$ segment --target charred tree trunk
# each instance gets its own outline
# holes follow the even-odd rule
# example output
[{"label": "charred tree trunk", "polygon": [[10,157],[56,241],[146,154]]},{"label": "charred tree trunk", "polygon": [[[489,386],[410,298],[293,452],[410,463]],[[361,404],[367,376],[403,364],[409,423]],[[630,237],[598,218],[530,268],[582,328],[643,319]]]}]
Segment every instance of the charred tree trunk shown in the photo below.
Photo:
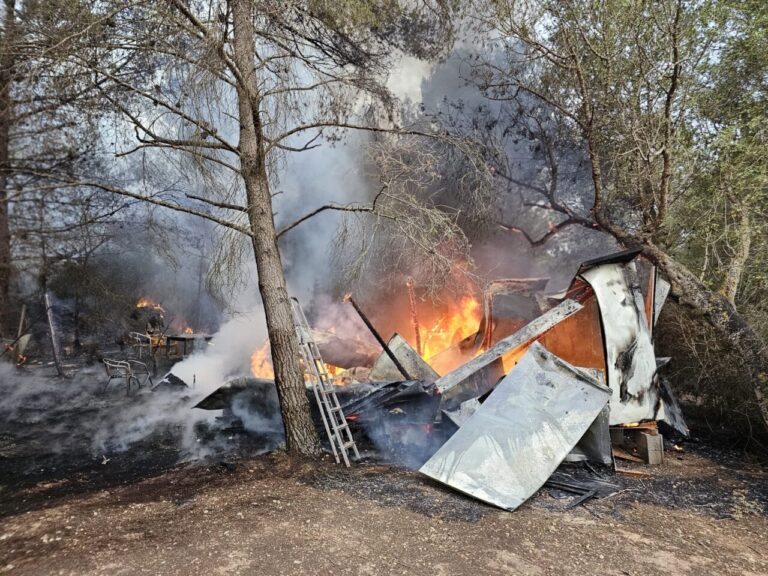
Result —
[{"label": "charred tree trunk", "polygon": [[257,86],[252,3],[247,0],[235,0],[233,4],[234,32],[234,61],[242,76],[237,88],[240,129],[240,143],[241,169],[247,196],[248,213],[258,274],[259,288],[264,307],[278,393],[285,430],[288,452],[306,455],[317,455],[320,451],[319,440],[312,420],[299,361],[299,348],[280,255],[278,250],[269,183],[266,167],[264,135],[259,112],[261,104]]},{"label": "charred tree trunk", "polygon": [[0,57],[0,335],[5,334],[10,293],[11,273],[11,244],[9,220],[8,187],[10,168],[10,145],[9,136],[12,113],[12,99],[11,88],[13,80],[14,50],[16,28],[15,7],[15,0],[4,0],[5,16],[5,29],[3,34]]}]

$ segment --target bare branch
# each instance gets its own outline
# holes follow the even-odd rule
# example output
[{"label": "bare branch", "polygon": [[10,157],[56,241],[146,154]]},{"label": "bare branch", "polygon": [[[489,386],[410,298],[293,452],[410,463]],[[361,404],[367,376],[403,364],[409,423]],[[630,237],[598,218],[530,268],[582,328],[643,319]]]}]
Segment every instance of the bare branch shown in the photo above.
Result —
[{"label": "bare branch", "polygon": [[192,199],[200,201],[211,205],[217,207],[232,210],[243,212],[247,212],[247,208],[239,205],[229,203],[221,202],[214,201],[200,196],[189,194],[185,194],[186,197]]},{"label": "bare branch", "polygon": [[375,196],[371,204],[367,205],[357,204],[349,204],[345,205],[333,204],[327,204],[312,211],[279,230],[276,235],[278,239],[284,234],[306,221],[320,213],[330,210],[334,211],[353,212],[374,212],[376,208],[376,202],[388,186],[383,186]]},{"label": "bare branch", "polygon": [[250,230],[232,222],[216,216],[210,213],[197,210],[176,203],[161,199],[155,196],[150,196],[131,191],[120,187],[88,179],[74,179],[67,175],[44,173],[37,173],[37,175],[45,177],[54,178],[61,183],[56,186],[60,188],[67,187],[89,187],[99,189],[111,193],[131,198],[152,204],[206,219],[243,234],[249,237],[253,237],[253,232]]}]

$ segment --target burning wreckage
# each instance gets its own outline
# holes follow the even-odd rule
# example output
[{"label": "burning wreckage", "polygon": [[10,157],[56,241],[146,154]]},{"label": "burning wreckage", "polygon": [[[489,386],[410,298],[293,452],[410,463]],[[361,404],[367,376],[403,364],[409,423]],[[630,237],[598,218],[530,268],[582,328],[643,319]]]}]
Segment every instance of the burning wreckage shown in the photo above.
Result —
[{"label": "burning wreckage", "polygon": [[[685,436],[688,431],[667,383],[656,372],[669,359],[656,359],[653,346],[654,328],[669,288],[652,264],[633,250],[583,262],[567,290],[560,294],[544,294],[545,279],[500,280],[492,283],[486,292],[479,330],[434,357],[433,365],[455,366],[441,375],[397,332],[386,344],[353,300],[352,304],[385,350],[373,363],[365,381],[334,385],[298,303],[294,301],[297,326],[308,376],[307,390],[317,421],[325,431],[337,462],[359,456],[354,436],[367,435],[378,447],[413,454],[421,473],[456,490],[506,510],[514,510],[546,483],[558,487],[556,468],[564,461],[587,461],[615,467],[611,440],[620,442],[625,429],[637,432],[649,463],[659,463],[664,449],[654,423],[661,420]],[[257,413],[265,415],[279,413],[273,379],[239,379],[225,385],[200,402],[196,408],[236,412],[237,403],[248,402]],[[419,349],[418,324],[414,321]]]}]

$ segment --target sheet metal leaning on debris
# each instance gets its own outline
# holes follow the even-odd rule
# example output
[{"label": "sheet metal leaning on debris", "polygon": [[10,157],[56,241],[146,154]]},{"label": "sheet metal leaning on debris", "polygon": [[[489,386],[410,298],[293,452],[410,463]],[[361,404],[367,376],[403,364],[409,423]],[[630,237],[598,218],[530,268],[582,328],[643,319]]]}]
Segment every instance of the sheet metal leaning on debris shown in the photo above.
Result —
[{"label": "sheet metal leaning on debris", "polygon": [[459,491],[504,509],[514,510],[541,487],[593,423],[609,400],[611,393],[609,389],[550,353],[538,343],[534,343],[511,371],[496,387],[474,414],[421,468],[420,472]]}]

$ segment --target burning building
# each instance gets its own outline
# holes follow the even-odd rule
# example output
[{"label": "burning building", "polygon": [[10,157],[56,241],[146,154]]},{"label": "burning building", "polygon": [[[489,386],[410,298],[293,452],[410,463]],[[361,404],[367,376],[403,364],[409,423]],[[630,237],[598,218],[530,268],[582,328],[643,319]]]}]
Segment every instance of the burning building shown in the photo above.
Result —
[{"label": "burning building", "polygon": [[[353,301],[384,351],[377,355],[369,344],[311,330],[297,305],[297,327],[303,348],[308,392],[338,462],[358,453],[351,430],[366,432],[378,444],[418,445],[420,472],[457,490],[504,509],[513,510],[538,490],[564,460],[585,460],[613,466],[610,429],[664,420],[682,433],[688,433],[675,400],[656,371],[663,361],[655,359],[653,341],[655,324],[669,288],[652,264],[636,251],[626,251],[583,263],[567,289],[555,295],[546,291],[546,278],[501,280],[491,283],[480,301],[469,298],[460,300],[457,313],[433,323],[419,319],[411,292],[410,311],[413,345],[397,332],[386,343]],[[248,385],[220,389],[197,405],[201,408],[222,408],[229,396],[247,394]],[[254,352],[251,365],[256,376],[271,377],[267,345]]]}]

